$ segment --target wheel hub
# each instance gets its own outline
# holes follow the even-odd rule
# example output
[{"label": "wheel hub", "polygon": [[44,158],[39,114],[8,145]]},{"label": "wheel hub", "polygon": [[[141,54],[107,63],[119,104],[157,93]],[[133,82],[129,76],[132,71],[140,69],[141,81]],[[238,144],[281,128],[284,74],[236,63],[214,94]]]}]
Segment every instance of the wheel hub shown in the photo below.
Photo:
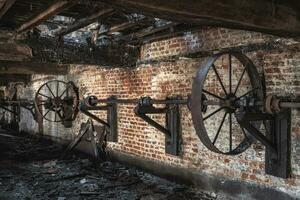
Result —
[{"label": "wheel hub", "polygon": [[56,97],[52,99],[52,103],[54,107],[55,108],[59,108],[61,105],[61,101],[60,97]]},{"label": "wheel hub", "polygon": [[228,94],[225,99],[224,104],[225,108],[228,113],[234,113],[237,108],[236,103],[236,101],[237,97],[233,94]]}]

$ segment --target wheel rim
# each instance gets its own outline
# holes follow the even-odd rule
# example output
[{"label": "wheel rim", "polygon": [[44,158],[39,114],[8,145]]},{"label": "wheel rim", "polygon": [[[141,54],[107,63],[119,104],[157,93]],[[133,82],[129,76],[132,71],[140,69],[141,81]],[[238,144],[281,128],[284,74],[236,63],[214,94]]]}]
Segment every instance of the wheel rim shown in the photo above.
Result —
[{"label": "wheel rim", "polygon": [[[53,122],[62,122],[68,120],[73,120],[74,116],[78,107],[78,96],[73,84],[62,81],[56,80],[52,80],[54,81],[49,81],[44,84],[40,87],[36,93],[35,98],[35,104],[38,112],[42,118],[48,121]],[[66,113],[66,104],[71,105],[70,107],[71,109]]]},{"label": "wheel rim", "polygon": [[[242,54],[237,52],[232,52],[230,53],[226,53],[218,54],[208,59],[199,69],[194,80],[192,89],[191,106],[192,118],[196,132],[202,143],[209,149],[214,152],[227,155],[235,155],[243,152],[251,146],[253,139],[238,123],[234,115],[239,111],[237,107],[241,100],[242,99],[250,96],[260,101],[263,101],[263,90],[262,83],[256,68],[249,58]],[[240,95],[240,90],[244,87],[246,74],[251,89]],[[202,113],[204,107],[208,108],[214,106],[217,108],[206,115]],[[238,73],[237,66],[241,66],[241,68],[239,76],[235,77],[234,70]],[[220,58],[222,62],[225,60],[226,65],[220,65]],[[224,77],[226,77],[228,81],[228,85],[224,83]],[[206,80],[212,75],[214,75],[210,82]],[[254,126],[259,127],[261,123],[255,123]],[[228,142],[222,142],[221,138],[228,140]],[[218,89],[215,89],[216,83],[218,83]],[[238,134],[232,132],[235,130],[240,133]],[[206,97],[209,100],[203,101]],[[202,95],[206,96],[204,99]],[[229,128],[223,128],[227,126]]]}]

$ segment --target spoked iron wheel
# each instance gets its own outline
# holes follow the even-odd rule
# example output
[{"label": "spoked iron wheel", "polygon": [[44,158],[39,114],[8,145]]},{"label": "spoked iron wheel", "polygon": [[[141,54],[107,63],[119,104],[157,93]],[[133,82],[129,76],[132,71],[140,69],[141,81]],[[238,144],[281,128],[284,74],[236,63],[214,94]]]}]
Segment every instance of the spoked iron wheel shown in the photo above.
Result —
[{"label": "spoked iron wheel", "polygon": [[[264,93],[261,80],[255,66],[250,59],[241,53],[235,52],[227,53],[218,54],[208,59],[206,63],[199,68],[194,81],[192,91],[191,106],[191,110],[193,121],[197,134],[204,145],[213,152],[229,155],[234,155],[239,154],[249,148],[253,141],[252,137],[241,127],[236,118],[236,114],[240,112],[241,102],[244,98],[251,98],[263,102]],[[252,124],[259,128],[260,123]]]},{"label": "spoked iron wheel", "polygon": [[42,118],[48,121],[53,122],[58,122],[71,121],[77,116],[75,116],[77,112],[79,101],[78,95],[74,85],[72,82],[67,83],[63,81],[53,80],[54,81],[49,81],[42,85],[38,90],[35,97],[35,102],[38,113],[42,116]]}]

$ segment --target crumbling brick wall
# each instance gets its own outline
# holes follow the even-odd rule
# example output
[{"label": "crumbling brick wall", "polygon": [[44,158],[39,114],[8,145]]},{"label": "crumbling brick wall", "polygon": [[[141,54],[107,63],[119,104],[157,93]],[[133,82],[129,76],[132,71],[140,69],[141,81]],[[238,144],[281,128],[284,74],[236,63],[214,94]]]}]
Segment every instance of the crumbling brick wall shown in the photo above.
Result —
[{"label": "crumbling brick wall", "polygon": [[[146,44],[142,47],[140,61],[136,68],[111,68],[103,66],[72,65],[68,76],[59,78],[74,81],[80,90],[80,96],[95,95],[99,98],[107,98],[113,95],[119,98],[138,98],[142,96],[148,96],[158,99],[179,95],[186,99],[191,92],[193,78],[197,70],[206,59],[206,55],[223,50],[233,49],[242,51],[253,60],[261,75],[265,75],[267,86],[267,94],[279,94],[284,96],[299,95],[300,58],[299,43],[291,39],[284,39],[252,32],[224,29],[208,28],[196,33],[188,33],[184,36]],[[266,175],[264,168],[264,149],[262,145],[255,144],[243,154],[236,156],[226,156],[213,153],[202,144],[196,134],[192,122],[190,112],[186,106],[181,106],[182,135],[183,141],[181,155],[177,157],[165,154],[164,135],[134,115],[133,109],[136,105],[127,105],[119,104],[118,109],[118,121],[119,139],[118,143],[110,143],[109,148],[134,155],[138,157],[154,160],[172,165],[176,165],[227,178],[272,186],[291,193],[300,193],[300,146],[299,111],[293,110],[292,114],[292,177],[286,180]],[[71,138],[78,132],[79,124],[87,118],[80,113],[72,129],[66,131],[61,125],[45,123],[45,134]],[[34,80],[31,86],[30,90],[34,91],[42,82]],[[165,119],[155,115],[156,120],[163,124]],[[103,111],[96,113],[106,119]]]}]

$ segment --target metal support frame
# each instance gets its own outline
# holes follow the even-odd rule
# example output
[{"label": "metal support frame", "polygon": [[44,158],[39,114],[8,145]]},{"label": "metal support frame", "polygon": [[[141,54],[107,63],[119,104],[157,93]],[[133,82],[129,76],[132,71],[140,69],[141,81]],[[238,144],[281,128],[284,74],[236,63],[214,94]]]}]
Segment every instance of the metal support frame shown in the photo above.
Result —
[{"label": "metal support frame", "polygon": [[[161,132],[165,134],[165,152],[172,155],[178,156],[180,153],[180,144],[181,132],[180,113],[179,106],[176,102],[179,98],[167,98],[168,103],[165,107],[161,108],[154,107],[151,101],[151,97],[145,97],[140,100],[137,106],[134,110],[136,115],[143,119],[146,122],[157,129]],[[160,124],[146,114],[165,114],[165,127]],[[175,102],[172,104],[172,100]]]},{"label": "metal support frame", "polygon": [[36,119],[37,121],[36,110],[34,103],[30,101],[24,100],[0,100],[0,108],[4,110],[13,114],[16,121],[19,121],[20,119],[20,108],[23,108],[29,111],[32,115],[35,121]]},{"label": "metal support frame", "polygon": [[[262,143],[265,147],[266,152],[265,163],[265,169],[266,173],[275,176],[283,178],[289,178],[291,173],[291,166],[290,159],[291,155],[290,150],[291,124],[291,109],[286,109],[278,113],[272,115],[263,113],[252,113],[246,112],[237,114],[237,119],[241,126],[247,130],[249,134]],[[252,124],[262,120],[269,123],[266,127],[268,134],[265,135]]]},{"label": "metal support frame", "polygon": [[[106,142],[105,137],[105,128],[97,125],[94,125],[93,121],[90,117],[87,122],[81,124],[81,128],[79,133],[76,137],[68,146],[63,154],[61,158],[65,158],[68,154],[68,153],[74,149],[75,149],[78,145],[81,150],[82,148],[86,150],[86,153],[92,153],[93,157],[97,160],[101,157],[99,156],[105,154],[105,147],[104,143]],[[100,145],[101,144],[100,148],[98,148],[97,144],[98,138],[99,140]],[[84,144],[80,145],[81,141]]]},{"label": "metal support frame", "polygon": [[[115,100],[115,97],[111,97],[108,99],[113,101],[112,102],[113,103],[107,103],[106,105],[102,106],[97,106],[96,104],[93,106],[87,106],[84,101],[82,103],[81,101],[80,110],[81,112],[92,119],[105,126],[107,133],[107,141],[112,142],[118,142],[118,121],[117,116],[118,118],[117,111],[117,104],[113,102],[114,98]],[[102,111],[107,111],[107,117],[106,121],[103,120],[98,117],[90,112],[88,111]]]}]

